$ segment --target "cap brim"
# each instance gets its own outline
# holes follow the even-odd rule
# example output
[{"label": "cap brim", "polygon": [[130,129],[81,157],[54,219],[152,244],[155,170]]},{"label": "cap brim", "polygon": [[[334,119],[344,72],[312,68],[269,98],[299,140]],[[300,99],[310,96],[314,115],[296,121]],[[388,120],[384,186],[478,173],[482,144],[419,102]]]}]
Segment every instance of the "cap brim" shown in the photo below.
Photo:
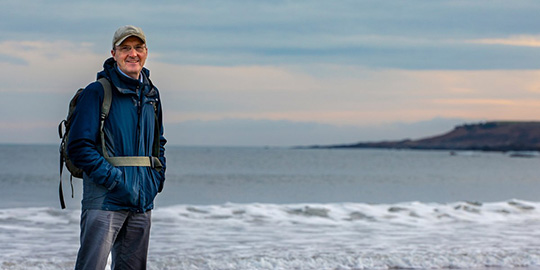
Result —
[{"label": "cap brim", "polygon": [[145,39],[135,34],[131,34],[133,35],[129,35],[122,38],[115,43],[115,46],[120,46],[127,38],[132,37],[136,37],[140,39],[145,45],[146,43]]}]

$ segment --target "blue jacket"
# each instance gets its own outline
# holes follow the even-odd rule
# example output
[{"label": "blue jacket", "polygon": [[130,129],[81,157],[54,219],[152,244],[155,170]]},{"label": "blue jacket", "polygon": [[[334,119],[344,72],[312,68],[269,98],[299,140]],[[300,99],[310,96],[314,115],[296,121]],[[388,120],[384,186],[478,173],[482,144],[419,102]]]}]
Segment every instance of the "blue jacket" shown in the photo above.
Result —
[{"label": "blue jacket", "polygon": [[142,76],[142,82],[123,75],[118,71],[116,63],[112,57],[103,64],[104,70],[98,73],[97,78],[105,77],[111,82],[112,90],[112,103],[108,117],[105,121],[104,128],[106,146],[109,156],[151,156],[154,141],[157,115],[160,133],[160,148],[159,159],[164,167],[159,171],[150,167],[115,167],[105,160],[102,154],[99,128],[100,124],[100,115],[104,92],[102,85],[98,82],[91,83],[83,90],[73,115],[67,148],[69,157],[75,165],[83,170],[83,194],[82,209],[123,210],[142,212],[152,209],[155,196],[162,190],[165,179],[165,164],[164,147],[166,140],[163,136],[163,131],[161,101],[158,90],[149,79],[149,71],[143,67]]}]

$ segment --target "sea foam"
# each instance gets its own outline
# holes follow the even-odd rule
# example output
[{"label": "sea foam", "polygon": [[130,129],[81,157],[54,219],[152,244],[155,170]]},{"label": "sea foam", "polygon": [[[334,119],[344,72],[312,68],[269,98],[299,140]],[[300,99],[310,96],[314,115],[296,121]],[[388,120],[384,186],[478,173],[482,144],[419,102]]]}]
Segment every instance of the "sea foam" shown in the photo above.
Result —
[{"label": "sea foam", "polygon": [[[536,267],[540,265],[540,246],[537,240],[540,236],[540,203],[527,201],[513,200],[501,202],[486,203],[474,202],[458,202],[445,204],[412,202],[392,204],[337,203],[333,204],[265,204],[177,205],[154,209],[149,261],[149,269],[397,269],[515,267]],[[80,211],[45,208],[14,208],[0,210],[0,269],[72,269],[78,246],[79,219]]]}]

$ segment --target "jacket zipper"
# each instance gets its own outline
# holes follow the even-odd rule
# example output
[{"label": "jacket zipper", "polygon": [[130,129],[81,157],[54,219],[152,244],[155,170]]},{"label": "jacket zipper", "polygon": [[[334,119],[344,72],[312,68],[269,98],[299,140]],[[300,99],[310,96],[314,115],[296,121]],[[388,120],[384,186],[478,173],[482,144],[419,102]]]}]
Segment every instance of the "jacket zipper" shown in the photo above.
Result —
[{"label": "jacket zipper", "polygon": [[[136,150],[137,150],[136,155],[139,155],[140,151],[140,142],[142,138],[141,133],[141,124],[142,106],[142,102],[144,86],[142,88],[140,83],[136,88],[137,96],[138,94],[137,109],[137,116],[138,120],[137,125],[137,136],[136,145],[137,143]],[[142,185],[141,181],[140,176],[138,173],[136,179],[137,180],[138,188],[138,208],[137,212],[142,212],[143,210],[141,196],[142,191],[141,187]]]}]

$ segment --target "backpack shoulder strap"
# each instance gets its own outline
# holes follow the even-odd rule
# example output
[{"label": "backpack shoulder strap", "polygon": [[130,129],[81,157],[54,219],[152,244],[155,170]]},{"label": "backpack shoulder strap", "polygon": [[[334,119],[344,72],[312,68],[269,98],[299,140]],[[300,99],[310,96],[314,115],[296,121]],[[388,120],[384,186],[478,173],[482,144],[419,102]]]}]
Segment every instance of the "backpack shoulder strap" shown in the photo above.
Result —
[{"label": "backpack shoulder strap", "polygon": [[160,149],[161,145],[160,146],[161,129],[158,114],[158,110],[157,103],[153,103],[154,109],[155,122],[154,133],[154,139],[152,151],[152,155],[155,157],[159,157],[160,153]]},{"label": "backpack shoulder strap", "polygon": [[110,109],[112,101],[112,88],[110,82],[105,78],[103,77],[98,80],[99,83],[101,83],[104,91],[104,96],[102,105],[101,110],[100,121],[100,125],[99,129],[101,141],[102,149],[102,153],[105,158],[108,158],[109,156],[106,146],[104,130],[104,124],[105,120],[108,116]]},{"label": "backpack shoulder strap", "polygon": [[111,105],[112,101],[112,91],[110,82],[105,78],[103,77],[98,80],[102,85],[104,90],[104,97],[101,112],[102,113],[102,117],[106,118],[107,117],[110,110]]}]

